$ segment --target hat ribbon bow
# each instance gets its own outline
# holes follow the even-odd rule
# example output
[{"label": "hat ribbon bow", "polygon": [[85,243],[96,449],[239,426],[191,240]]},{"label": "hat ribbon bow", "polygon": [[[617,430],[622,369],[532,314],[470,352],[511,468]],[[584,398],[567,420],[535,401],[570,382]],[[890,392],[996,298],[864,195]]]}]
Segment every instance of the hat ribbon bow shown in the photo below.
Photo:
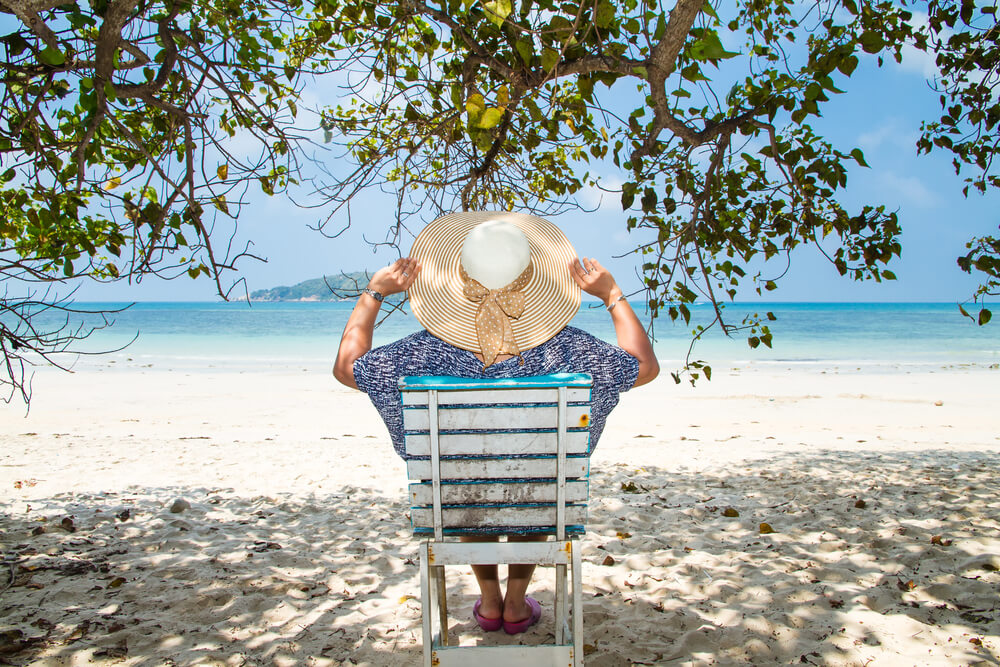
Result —
[{"label": "hat ribbon bow", "polygon": [[520,349],[515,339],[510,320],[519,318],[525,309],[526,299],[522,289],[527,286],[533,274],[533,267],[530,262],[525,270],[513,281],[504,287],[494,290],[488,289],[468,275],[463,267],[459,267],[463,285],[463,294],[469,300],[479,304],[475,319],[476,331],[484,364],[484,369],[492,365],[500,354],[508,354],[520,356]]}]

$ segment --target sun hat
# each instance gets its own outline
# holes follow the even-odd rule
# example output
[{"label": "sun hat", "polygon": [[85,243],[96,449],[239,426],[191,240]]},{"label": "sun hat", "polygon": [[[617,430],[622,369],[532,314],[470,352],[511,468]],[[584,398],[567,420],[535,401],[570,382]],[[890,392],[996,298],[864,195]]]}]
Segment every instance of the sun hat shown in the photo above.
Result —
[{"label": "sun hat", "polygon": [[544,343],[565,327],[580,308],[581,291],[570,275],[569,263],[578,256],[569,241],[558,227],[545,219],[521,213],[476,211],[447,214],[429,223],[415,239],[410,256],[421,263],[421,271],[408,293],[413,313],[422,326],[433,335],[457,347],[482,354],[486,368],[501,354],[515,355]]}]

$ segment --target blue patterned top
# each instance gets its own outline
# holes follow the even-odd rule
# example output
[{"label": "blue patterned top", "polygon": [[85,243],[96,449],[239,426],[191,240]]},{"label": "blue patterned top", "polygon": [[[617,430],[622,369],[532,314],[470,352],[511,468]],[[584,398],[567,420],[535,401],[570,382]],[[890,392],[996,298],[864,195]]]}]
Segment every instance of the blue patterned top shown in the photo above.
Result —
[{"label": "blue patterned top", "polygon": [[401,397],[398,387],[399,378],[406,376],[445,375],[473,378],[527,377],[562,372],[589,373],[593,379],[591,398],[590,445],[592,451],[602,432],[608,415],[618,402],[620,393],[632,387],[637,379],[639,367],[638,360],[620,348],[573,327],[566,327],[547,342],[522,353],[523,366],[517,357],[498,362],[485,369],[473,353],[451,345],[425,331],[417,332],[390,344],[371,350],[356,361],[353,367],[355,381],[359,389],[367,393],[387,425],[395,451],[405,459]]}]

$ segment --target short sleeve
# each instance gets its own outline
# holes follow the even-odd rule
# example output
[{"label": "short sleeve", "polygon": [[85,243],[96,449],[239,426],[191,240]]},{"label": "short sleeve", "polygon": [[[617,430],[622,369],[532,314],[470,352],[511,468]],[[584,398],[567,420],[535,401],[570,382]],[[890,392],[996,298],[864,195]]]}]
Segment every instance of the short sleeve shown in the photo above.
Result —
[{"label": "short sleeve", "polygon": [[599,339],[583,332],[579,332],[581,340],[577,344],[580,355],[587,358],[586,364],[596,383],[604,390],[612,391],[616,394],[627,391],[633,387],[637,379],[639,370],[639,363],[637,359],[620,347]]},{"label": "short sleeve", "polygon": [[609,375],[611,379],[611,383],[618,392],[625,392],[632,388],[637,380],[639,369],[639,363],[637,359],[624,350],[616,346],[605,343],[608,349],[605,357],[610,363]]},{"label": "short sleeve", "polygon": [[368,394],[372,393],[377,375],[376,368],[384,368],[387,362],[391,362],[382,352],[382,348],[377,348],[366,353],[356,360],[353,365],[353,369],[354,379],[358,389]]}]

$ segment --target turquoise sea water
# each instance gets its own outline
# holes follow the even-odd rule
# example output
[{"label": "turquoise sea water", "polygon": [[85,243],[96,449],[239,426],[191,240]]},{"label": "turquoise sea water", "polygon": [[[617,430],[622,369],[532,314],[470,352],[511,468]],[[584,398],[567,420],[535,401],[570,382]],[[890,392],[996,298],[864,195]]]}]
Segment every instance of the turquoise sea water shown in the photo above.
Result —
[{"label": "turquoise sea water", "polygon": [[[776,363],[809,365],[838,363],[881,364],[992,364],[1000,362],[1000,323],[980,327],[960,315],[955,304],[879,303],[776,303],[768,304],[731,304],[724,310],[732,323],[738,324],[746,313],[772,311],[778,319],[770,325],[774,335],[773,349],[749,349],[745,332],[728,339],[716,330],[709,333],[697,345],[692,357],[714,364]],[[353,303],[256,303],[251,306],[245,303],[139,303],[116,315],[113,326],[96,332],[83,345],[93,351],[114,349],[137,337],[125,350],[100,357],[84,357],[80,364],[105,363],[115,359],[193,369],[219,367],[330,366]],[[663,320],[657,321],[655,349],[660,360],[677,363],[685,357],[693,328]],[[608,315],[602,307],[585,303],[571,324],[612,342],[615,337]],[[420,328],[413,316],[394,314],[375,331],[375,345],[385,344]],[[709,317],[708,305],[693,308],[693,320]],[[77,304],[92,309],[117,308],[125,304]]]}]

